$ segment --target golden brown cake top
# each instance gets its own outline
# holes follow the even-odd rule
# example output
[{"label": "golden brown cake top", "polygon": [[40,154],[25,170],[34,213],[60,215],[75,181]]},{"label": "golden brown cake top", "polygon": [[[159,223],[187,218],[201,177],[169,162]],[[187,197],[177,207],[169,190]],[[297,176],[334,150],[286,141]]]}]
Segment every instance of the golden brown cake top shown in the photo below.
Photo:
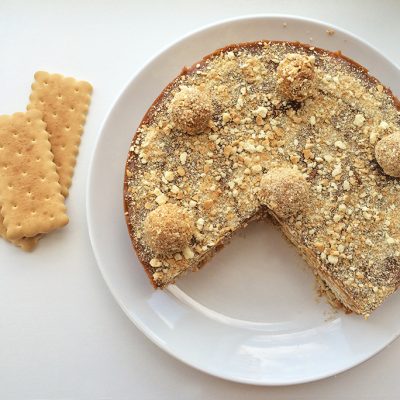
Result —
[{"label": "golden brown cake top", "polygon": [[[400,130],[399,113],[392,94],[362,68],[344,58],[322,50],[298,44],[275,42],[261,42],[234,46],[215,53],[175,79],[152,106],[138,130],[131,147],[127,163],[125,195],[128,223],[133,243],[140,258],[156,286],[164,286],[185,270],[196,268],[213,248],[262,210],[260,184],[264,175],[274,168],[288,168],[303,176],[308,185],[306,207],[296,214],[280,218],[285,231],[301,250],[311,253],[321,270],[327,273],[337,285],[354,300],[353,308],[366,315],[377,306],[399,285],[399,258],[400,220],[398,208],[400,189],[399,180],[386,175],[375,160],[375,147],[379,140]],[[161,205],[174,203],[186,213],[194,223],[193,234],[187,246],[180,252],[164,255],[154,251],[144,237],[144,222],[149,213]],[[196,99],[191,118],[203,127],[200,132],[180,120],[186,105],[194,103],[186,97],[191,92]],[[181,113],[174,113],[174,103],[181,107]],[[307,89],[299,95],[301,88]]]}]

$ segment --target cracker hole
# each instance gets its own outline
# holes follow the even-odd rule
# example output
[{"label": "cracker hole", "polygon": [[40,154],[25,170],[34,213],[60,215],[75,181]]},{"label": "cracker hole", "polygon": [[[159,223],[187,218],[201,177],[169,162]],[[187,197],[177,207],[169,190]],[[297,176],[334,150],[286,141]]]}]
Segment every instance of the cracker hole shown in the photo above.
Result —
[{"label": "cracker hole", "polygon": [[72,111],[76,110],[75,109],[75,107],[71,106],[70,109]]},{"label": "cracker hole", "polygon": [[3,164],[3,169],[6,170],[8,169],[8,165],[6,163],[4,166]]},{"label": "cracker hole", "polygon": [[29,124],[31,123],[31,119],[28,118],[27,121],[28,125]]},{"label": "cracker hole", "polygon": [[38,162],[42,159],[39,157],[40,156],[36,157],[36,161]]},{"label": "cracker hole", "polygon": [[56,117],[57,115],[57,113],[55,112],[53,112],[53,117]]},{"label": "cracker hole", "polygon": [[43,183],[46,179],[45,177],[44,177],[42,177],[40,178]]},{"label": "cracker hole", "polygon": [[50,220],[54,220],[54,215],[52,214],[50,214],[49,218],[50,216]]},{"label": "cracker hole", "polygon": [[48,196],[47,194],[45,197],[45,200],[49,200],[50,198],[49,194]]},{"label": "cracker hole", "polygon": [[47,86],[48,85],[48,81],[46,80],[42,82],[45,83],[43,84]]},{"label": "cracker hole", "polygon": [[21,175],[24,176],[28,175],[27,174],[27,172],[26,171],[22,171]]},{"label": "cracker hole", "polygon": [[70,125],[66,125],[65,128],[66,130],[70,130]]},{"label": "cracker hole", "polygon": [[17,209],[18,208],[17,204],[13,204],[12,207],[13,209]]},{"label": "cracker hole", "polygon": [[44,100],[42,99],[39,100],[40,104],[44,104]]},{"label": "cracker hole", "polygon": [[16,154],[19,156],[22,156],[22,151],[20,150],[18,151],[17,152]]},{"label": "cracker hole", "polygon": [[36,141],[36,139],[34,137],[31,141],[33,142],[31,143],[35,143]]},{"label": "cracker hole", "polygon": [[62,99],[62,95],[60,94],[58,94],[57,97],[58,99]]},{"label": "cracker hole", "polygon": [[13,186],[10,182],[8,185],[8,189],[13,189]]},{"label": "cracker hole", "polygon": [[75,88],[75,92],[79,92],[79,88]]},{"label": "cracker hole", "polygon": [[31,212],[32,215],[35,215],[36,213],[35,209],[34,211],[33,209]]}]

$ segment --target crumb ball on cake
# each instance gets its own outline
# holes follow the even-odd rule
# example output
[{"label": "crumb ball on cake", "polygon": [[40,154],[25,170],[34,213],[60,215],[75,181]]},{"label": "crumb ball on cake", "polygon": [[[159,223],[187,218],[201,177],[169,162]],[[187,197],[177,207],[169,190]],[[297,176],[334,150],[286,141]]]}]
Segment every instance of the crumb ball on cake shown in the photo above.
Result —
[{"label": "crumb ball on cake", "polygon": [[213,113],[213,108],[211,99],[209,95],[195,87],[182,86],[180,91],[176,93],[171,102],[170,109],[171,118],[177,129],[191,135],[199,134],[206,130]]},{"label": "crumb ball on cake", "polygon": [[375,149],[375,153],[376,159],[379,164],[382,168],[385,173],[393,177],[400,177],[400,131],[396,132],[388,135],[383,138],[376,144]]},{"label": "crumb ball on cake", "polygon": [[298,54],[288,54],[279,64],[277,70],[277,91],[284,97],[290,100],[302,101],[314,94],[316,81],[314,64],[315,62],[315,57]]},{"label": "crumb ball on cake", "polygon": [[162,255],[168,255],[180,252],[189,244],[193,234],[193,220],[185,209],[175,204],[168,203],[159,206],[148,214],[144,222],[144,238],[151,249],[156,253]]},{"label": "crumb ball on cake", "polygon": [[305,178],[299,171],[289,168],[274,168],[269,171],[262,178],[260,185],[260,190],[258,195],[261,203],[267,206],[278,216],[284,218],[290,217],[306,207],[309,197],[309,186]]}]

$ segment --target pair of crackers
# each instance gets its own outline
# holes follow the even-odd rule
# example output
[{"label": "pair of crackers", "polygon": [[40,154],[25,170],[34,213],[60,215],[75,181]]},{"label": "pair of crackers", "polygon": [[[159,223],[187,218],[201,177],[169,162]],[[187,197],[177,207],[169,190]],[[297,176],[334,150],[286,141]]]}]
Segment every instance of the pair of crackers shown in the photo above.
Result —
[{"label": "pair of crackers", "polygon": [[36,245],[41,235],[50,232],[67,224],[68,218],[64,201],[72,181],[72,177],[81,136],[89,105],[92,88],[89,83],[44,72],[36,72],[27,112],[0,116],[0,235],[25,250],[32,250]]}]

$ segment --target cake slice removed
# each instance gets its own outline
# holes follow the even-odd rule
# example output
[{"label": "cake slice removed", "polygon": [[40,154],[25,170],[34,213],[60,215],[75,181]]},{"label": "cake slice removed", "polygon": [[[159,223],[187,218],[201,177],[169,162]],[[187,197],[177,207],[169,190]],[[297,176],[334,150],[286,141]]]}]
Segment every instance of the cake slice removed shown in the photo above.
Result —
[{"label": "cake slice removed", "polygon": [[231,46],[218,50],[183,72],[166,87],[147,112],[134,137],[128,155],[124,185],[125,214],[132,245],[154,287],[164,287],[186,271],[198,269],[237,231],[246,226],[249,221],[272,216],[290,242],[294,244],[316,274],[343,305],[354,312],[367,316],[398,288],[400,281],[400,214],[397,206],[400,200],[400,132],[399,103],[392,93],[358,64],[339,54],[297,43],[262,41]]}]

